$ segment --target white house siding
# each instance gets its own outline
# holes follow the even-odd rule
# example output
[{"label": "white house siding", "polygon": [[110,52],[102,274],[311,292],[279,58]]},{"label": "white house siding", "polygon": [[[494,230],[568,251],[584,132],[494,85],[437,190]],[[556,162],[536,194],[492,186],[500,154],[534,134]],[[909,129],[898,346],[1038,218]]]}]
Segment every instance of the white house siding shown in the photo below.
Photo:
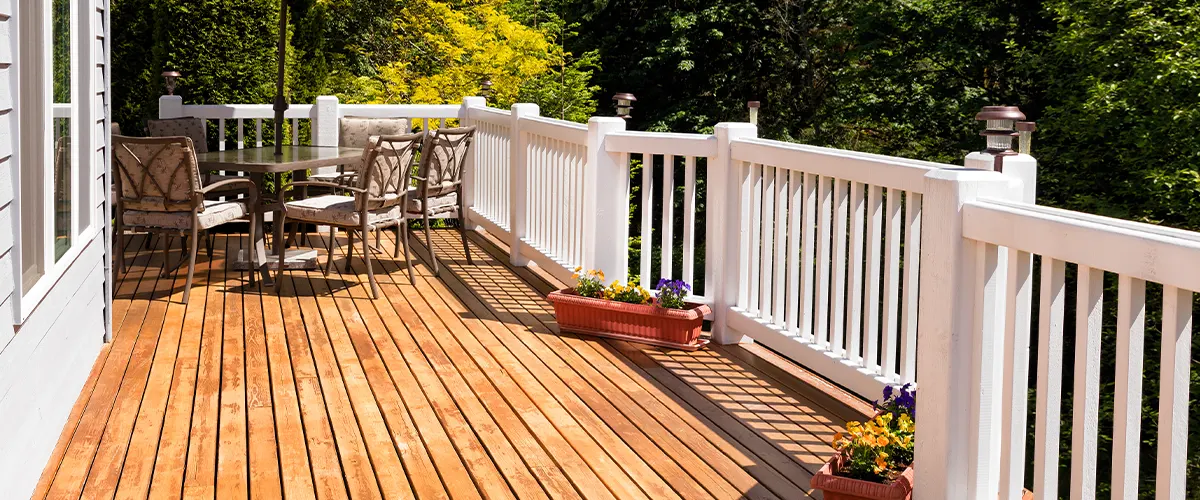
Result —
[{"label": "white house siding", "polygon": [[[14,192],[11,169],[16,168],[13,151],[18,123],[13,108],[13,72],[20,64],[10,44],[17,31],[16,0],[0,0],[0,498],[28,498],[37,482],[103,344],[109,313],[105,308],[109,292],[105,237],[103,230],[89,242],[76,242],[84,248],[24,323],[14,328],[12,301],[19,298],[14,296],[12,250],[15,231],[12,207]],[[79,161],[96,188],[90,199],[96,206],[94,223],[103,228],[107,224],[108,118],[108,79],[107,0],[91,0],[86,8],[79,8],[81,40],[96,40],[90,50],[80,50],[81,68],[93,68],[76,76],[95,102],[78,108],[78,119],[96,126],[83,127],[81,141],[93,145],[94,154],[83,154]]]}]

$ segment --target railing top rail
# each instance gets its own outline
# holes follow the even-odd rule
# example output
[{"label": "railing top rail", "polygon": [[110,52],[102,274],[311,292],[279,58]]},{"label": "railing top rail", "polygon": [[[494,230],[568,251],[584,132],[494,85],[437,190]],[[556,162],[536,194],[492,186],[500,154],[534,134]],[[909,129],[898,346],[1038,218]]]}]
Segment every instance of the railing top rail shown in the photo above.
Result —
[{"label": "railing top rail", "polygon": [[1200,260],[1200,235],[1190,232],[1036,205],[990,200],[967,202],[963,210],[963,233],[966,238],[1024,251],[1192,291],[1200,291],[1200,267],[1194,264]]},{"label": "railing top rail", "polygon": [[587,125],[547,117],[533,116],[526,115],[519,118],[519,124],[521,131],[558,140],[569,142],[575,144],[587,144],[588,130]]},{"label": "railing top rail", "polygon": [[774,166],[873,185],[919,193],[924,192],[924,175],[930,171],[954,166],[916,160],[763,139],[749,138],[730,141],[733,160]]},{"label": "railing top rail", "polygon": [[716,157],[717,145],[715,136],[700,134],[651,132],[633,131],[623,131],[608,134],[605,144],[606,151],[612,153],[637,153],[705,157]]},{"label": "railing top rail", "polygon": [[461,105],[444,104],[338,104],[338,112],[340,116],[352,116],[372,118],[391,118],[395,117],[418,118],[458,118]]},{"label": "railing top rail", "polygon": [[[182,105],[184,116],[189,116],[208,119],[259,119],[274,118],[273,104],[205,104],[203,105]],[[285,113],[285,118],[313,118],[314,114],[313,105],[305,104],[292,104]]]},{"label": "railing top rail", "polygon": [[503,126],[510,126],[511,120],[511,110],[489,107],[473,107],[469,107],[470,119],[486,123]]}]

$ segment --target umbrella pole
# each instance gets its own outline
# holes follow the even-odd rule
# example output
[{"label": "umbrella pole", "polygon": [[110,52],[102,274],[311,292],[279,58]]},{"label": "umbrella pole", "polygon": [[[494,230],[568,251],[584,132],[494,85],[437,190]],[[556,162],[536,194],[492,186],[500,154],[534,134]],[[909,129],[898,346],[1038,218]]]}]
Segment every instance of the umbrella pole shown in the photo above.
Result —
[{"label": "umbrella pole", "polygon": [[274,105],[275,117],[274,129],[275,135],[275,156],[282,156],[284,115],[289,106],[284,98],[287,26],[287,0],[281,0],[280,5],[278,52],[278,67],[276,87],[276,93]]}]

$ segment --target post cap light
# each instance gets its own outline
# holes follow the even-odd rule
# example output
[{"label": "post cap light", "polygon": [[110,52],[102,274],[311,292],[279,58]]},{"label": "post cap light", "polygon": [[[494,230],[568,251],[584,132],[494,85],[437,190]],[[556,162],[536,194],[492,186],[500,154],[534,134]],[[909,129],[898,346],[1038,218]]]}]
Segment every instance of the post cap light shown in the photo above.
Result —
[{"label": "post cap light", "polygon": [[617,116],[629,120],[631,111],[633,108],[632,103],[637,101],[636,97],[630,93],[619,93],[613,96],[613,99],[616,103],[616,112]]},{"label": "post cap light", "polygon": [[177,79],[182,76],[179,72],[172,70],[163,71],[161,75],[165,81],[166,88],[168,95],[174,95],[174,91],[176,87]]},{"label": "post cap light", "polygon": [[1003,172],[1003,157],[1018,154],[1012,149],[1013,139],[1019,135],[1014,129],[1015,123],[1026,119],[1025,115],[1015,106],[1005,106],[986,106],[975,116],[976,120],[986,122],[986,128],[979,134],[986,138],[986,148],[984,152],[995,156],[995,171]]},{"label": "post cap light", "polygon": [[492,88],[493,84],[490,78],[484,78],[480,84],[480,95],[486,99],[490,99],[492,95]]},{"label": "post cap light", "polygon": [[1019,136],[1018,139],[1019,152],[1022,154],[1029,155],[1031,154],[1032,134],[1037,128],[1035,122],[1029,121],[1017,121],[1015,126]]},{"label": "post cap light", "polygon": [[751,124],[756,125],[758,124],[758,113],[760,106],[760,101],[748,101],[747,105],[749,109],[749,120]]}]

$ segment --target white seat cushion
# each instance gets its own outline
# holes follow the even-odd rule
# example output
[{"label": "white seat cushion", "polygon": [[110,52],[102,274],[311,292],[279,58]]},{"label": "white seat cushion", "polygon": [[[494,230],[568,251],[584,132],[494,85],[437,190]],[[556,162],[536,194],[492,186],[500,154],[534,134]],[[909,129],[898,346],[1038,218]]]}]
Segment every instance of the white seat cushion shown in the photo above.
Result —
[{"label": "white seat cushion", "polygon": [[[192,212],[171,212],[126,210],[123,215],[123,221],[126,226],[150,227],[168,229],[187,230],[191,228]],[[198,215],[200,229],[207,229],[245,217],[251,212],[245,202],[235,200],[225,201],[205,200],[205,210]]]},{"label": "white seat cushion", "polygon": [[[429,200],[429,215],[433,216],[457,210],[458,204],[458,197],[456,192],[451,192],[447,194],[439,196],[431,196]],[[408,191],[408,200],[406,209],[408,213],[419,214],[423,214],[423,205],[420,196],[420,188],[410,187]]]},{"label": "white seat cushion", "polygon": [[[353,196],[323,195],[300,200],[292,201],[285,204],[286,218],[342,226],[361,226],[360,214],[355,208],[355,201]],[[373,226],[403,220],[403,212],[400,205],[368,211],[368,225]]]}]

